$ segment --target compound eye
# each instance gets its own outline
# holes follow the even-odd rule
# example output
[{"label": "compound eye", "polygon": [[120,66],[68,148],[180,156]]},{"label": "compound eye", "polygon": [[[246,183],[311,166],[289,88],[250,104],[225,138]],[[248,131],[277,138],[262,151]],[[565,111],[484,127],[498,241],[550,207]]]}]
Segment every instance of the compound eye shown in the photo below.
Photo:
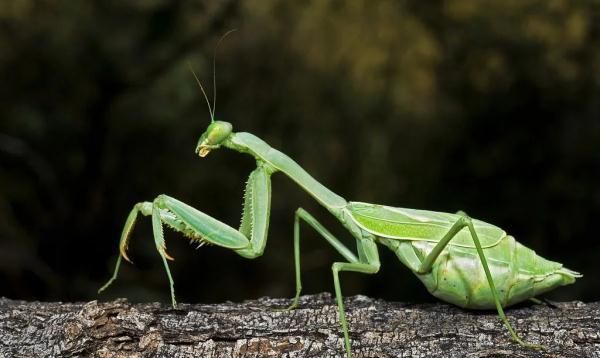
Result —
[{"label": "compound eye", "polygon": [[218,145],[222,142],[231,134],[232,130],[232,126],[230,123],[221,121],[216,121],[211,124],[207,130],[207,144],[212,145]]}]

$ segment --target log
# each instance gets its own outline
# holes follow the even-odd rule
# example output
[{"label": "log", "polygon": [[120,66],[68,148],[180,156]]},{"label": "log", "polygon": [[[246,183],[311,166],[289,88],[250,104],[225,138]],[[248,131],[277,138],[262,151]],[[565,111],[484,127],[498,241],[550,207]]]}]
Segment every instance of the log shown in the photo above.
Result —
[{"label": "log", "polygon": [[[292,311],[277,311],[290,303],[289,299],[264,298],[237,303],[229,302],[218,304],[182,304],[176,309],[161,303],[130,303],[123,299],[110,302],[65,303],[57,302],[29,302],[0,298],[0,357],[100,357],[104,358],[185,357],[345,357],[335,302],[329,294],[302,296],[299,308]],[[508,317],[521,337],[530,342],[546,345],[547,351],[541,351],[522,348],[510,340],[509,334],[494,312],[467,311],[444,303],[424,304],[389,302],[356,295],[346,301],[354,357],[600,357],[600,302],[557,302],[555,307],[547,305],[528,305],[507,310]]]}]

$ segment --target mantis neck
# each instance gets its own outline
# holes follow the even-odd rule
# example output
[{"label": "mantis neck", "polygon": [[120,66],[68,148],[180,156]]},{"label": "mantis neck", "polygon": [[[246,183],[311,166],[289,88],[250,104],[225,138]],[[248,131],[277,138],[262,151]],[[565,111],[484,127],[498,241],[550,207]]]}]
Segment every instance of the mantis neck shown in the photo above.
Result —
[{"label": "mantis neck", "polygon": [[253,155],[258,161],[266,163],[276,170],[284,173],[295,182],[322,205],[335,215],[339,216],[341,209],[347,205],[347,201],[343,198],[320,183],[309,174],[292,159],[283,153],[271,147],[265,142],[259,138],[249,133],[239,133],[231,134],[230,138],[225,146],[235,150]]}]

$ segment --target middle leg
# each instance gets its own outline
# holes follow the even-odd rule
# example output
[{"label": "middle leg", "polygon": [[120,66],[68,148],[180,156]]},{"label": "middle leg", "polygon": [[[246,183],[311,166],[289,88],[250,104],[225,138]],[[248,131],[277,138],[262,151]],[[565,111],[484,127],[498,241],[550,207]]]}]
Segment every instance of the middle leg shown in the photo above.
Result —
[{"label": "middle leg", "polygon": [[349,249],[310,214],[302,208],[298,208],[295,213],[294,224],[294,259],[295,269],[296,293],[292,303],[284,310],[291,310],[297,307],[302,288],[301,278],[300,257],[300,220],[302,220],[308,224],[323,237],[347,260],[351,263],[355,263],[359,261],[355,254]]},{"label": "middle leg", "polygon": [[380,267],[378,252],[375,241],[371,238],[362,238],[357,240],[357,246],[359,246],[359,251],[365,253],[361,257],[359,262],[335,262],[332,266],[333,277],[340,322],[344,336],[344,343],[348,358],[352,357],[349,335],[348,324],[346,318],[345,309],[343,301],[343,297],[339,277],[340,272],[345,271],[358,272],[368,274],[374,274],[378,272]]}]

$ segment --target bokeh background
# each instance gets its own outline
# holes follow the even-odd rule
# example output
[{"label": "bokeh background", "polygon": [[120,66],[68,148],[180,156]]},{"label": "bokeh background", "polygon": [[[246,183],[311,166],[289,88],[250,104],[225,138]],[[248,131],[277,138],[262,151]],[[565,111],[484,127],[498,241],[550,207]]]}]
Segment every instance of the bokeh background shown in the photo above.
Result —
[{"label": "bokeh background", "polygon": [[[133,204],[166,192],[234,226],[239,224],[244,183],[255,163],[251,157],[221,149],[202,159],[193,153],[198,138],[210,121],[206,104],[188,68],[189,62],[212,93],[212,59],[218,39],[231,28],[239,29],[223,41],[217,51],[217,118],[232,122],[236,131],[251,131],[296,160],[319,180],[349,200],[452,212],[462,209],[474,217],[499,225],[542,255],[583,273],[584,278],[547,296],[559,300],[598,300],[600,289],[598,274],[600,191],[600,2],[555,0],[339,1],[227,0],[215,1],[107,0],[84,1],[12,0],[0,2],[0,296],[21,299],[74,301],[126,297],[133,301],[169,301],[167,280],[152,240],[150,219],[141,217],[131,240],[130,255],[136,265],[123,265],[120,278],[105,295],[95,293],[112,272],[121,228]],[[214,302],[270,296],[291,297],[294,293],[292,237],[293,211],[301,205],[352,246],[349,236],[322,208],[283,175],[274,175],[270,237],[264,257],[251,262],[223,249],[208,246],[195,251],[179,234],[167,232],[168,251],[177,259],[171,265],[180,302]],[[432,301],[425,289],[387,249],[381,248],[382,268],[378,275],[343,274],[344,294],[362,294],[398,301]],[[305,227],[302,245],[304,293],[332,291],[330,264],[340,257],[315,233]]]}]

